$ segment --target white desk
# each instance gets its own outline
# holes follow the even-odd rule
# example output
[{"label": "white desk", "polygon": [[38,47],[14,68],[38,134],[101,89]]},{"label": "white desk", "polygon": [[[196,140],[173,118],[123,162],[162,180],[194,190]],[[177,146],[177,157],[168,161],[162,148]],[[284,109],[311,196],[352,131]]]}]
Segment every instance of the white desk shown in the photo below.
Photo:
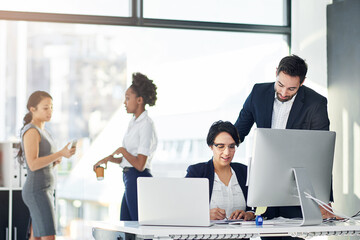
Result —
[{"label": "white desk", "polygon": [[95,222],[93,228],[93,235],[95,239],[110,239],[123,240],[146,239],[234,239],[255,237],[268,236],[295,236],[305,238],[305,237],[320,236],[342,235],[343,236],[360,236],[360,223],[350,222],[344,222],[328,223],[315,226],[272,225],[264,225],[259,227],[254,225],[214,225],[210,227],[180,227],[148,226],[140,226],[137,221],[131,222],[132,221],[124,222],[119,221],[117,222]]}]

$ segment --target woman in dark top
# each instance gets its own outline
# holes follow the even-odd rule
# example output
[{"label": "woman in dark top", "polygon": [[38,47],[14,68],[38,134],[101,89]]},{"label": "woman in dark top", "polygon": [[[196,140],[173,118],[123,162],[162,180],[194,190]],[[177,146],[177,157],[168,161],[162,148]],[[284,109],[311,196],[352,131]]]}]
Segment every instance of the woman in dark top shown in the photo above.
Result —
[{"label": "woman in dark top", "polygon": [[32,229],[30,239],[53,240],[56,234],[55,228],[54,207],[54,186],[55,188],[53,168],[56,164],[61,162],[62,157],[70,158],[75,152],[75,148],[68,149],[69,143],[60,151],[56,151],[55,145],[52,138],[45,128],[45,122],[51,121],[52,113],[52,98],[48,93],[41,91],[35,91],[29,98],[27,106],[28,112],[24,118],[24,125],[21,131],[21,147],[18,156],[21,160],[25,158],[27,169],[27,178],[22,190],[22,196],[24,201],[30,212],[32,223]]},{"label": "woman in dark top", "polygon": [[210,220],[237,219],[252,220],[256,216],[246,204],[247,194],[246,177],[247,179],[247,167],[240,163],[232,163],[232,162],[236,149],[240,143],[239,136],[236,129],[233,124],[229,122],[218,121],[212,124],[207,137],[207,144],[213,152],[213,158],[207,162],[199,163],[188,167],[186,177],[190,177],[209,178],[210,209]]}]

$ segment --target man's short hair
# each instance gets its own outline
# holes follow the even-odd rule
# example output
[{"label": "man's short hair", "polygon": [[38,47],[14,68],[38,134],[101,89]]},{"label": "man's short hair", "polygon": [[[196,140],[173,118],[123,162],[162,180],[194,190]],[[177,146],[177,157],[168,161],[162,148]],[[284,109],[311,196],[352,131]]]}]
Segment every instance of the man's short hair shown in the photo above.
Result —
[{"label": "man's short hair", "polygon": [[280,62],[277,69],[277,77],[281,71],[288,75],[293,76],[299,76],[300,78],[300,85],[304,82],[306,75],[308,67],[304,59],[301,58],[296,55],[292,54],[294,55],[284,57]]}]

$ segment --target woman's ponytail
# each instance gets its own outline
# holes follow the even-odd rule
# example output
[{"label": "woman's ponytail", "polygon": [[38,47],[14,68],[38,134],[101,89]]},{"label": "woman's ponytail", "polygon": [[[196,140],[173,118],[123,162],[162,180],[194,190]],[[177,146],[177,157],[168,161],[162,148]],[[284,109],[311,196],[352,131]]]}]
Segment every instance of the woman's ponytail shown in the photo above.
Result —
[{"label": "woman's ponytail", "polygon": [[32,114],[33,113],[29,112],[24,116],[23,121],[23,126],[24,126],[32,121]]},{"label": "woman's ponytail", "polygon": [[[32,114],[30,111],[26,114],[25,115],[23,119],[23,127],[21,128],[21,132],[25,125],[26,125],[32,121]],[[20,143],[19,151],[16,157],[17,157],[18,161],[21,165],[24,163],[23,154],[23,150],[21,145]]]}]

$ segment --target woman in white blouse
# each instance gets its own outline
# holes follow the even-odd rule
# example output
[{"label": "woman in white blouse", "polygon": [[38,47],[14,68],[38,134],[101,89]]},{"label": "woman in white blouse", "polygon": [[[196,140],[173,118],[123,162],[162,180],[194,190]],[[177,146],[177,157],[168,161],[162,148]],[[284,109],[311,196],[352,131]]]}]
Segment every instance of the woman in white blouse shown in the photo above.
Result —
[{"label": "woman in white blouse", "polygon": [[[150,163],[156,149],[158,140],[153,122],[145,109],[145,105],[154,106],[157,99],[156,85],[144,75],[140,73],[134,73],[132,84],[126,91],[124,104],[128,113],[133,114],[133,117],[129,124],[127,131],[123,139],[122,146],[115,150],[112,154],[97,162],[93,167],[95,172],[96,167],[103,163],[107,164],[108,161],[119,164],[123,169],[123,179],[125,187],[125,190],[121,206],[120,220],[127,221],[138,221],[137,192],[137,177],[152,177],[150,170]],[[121,154],[123,156],[119,158],[113,157],[117,154]]]},{"label": "woman in white blouse", "polygon": [[210,220],[235,219],[253,220],[255,216],[246,203],[247,195],[246,177],[247,179],[247,168],[245,165],[238,163],[232,163],[235,152],[240,143],[238,132],[232,123],[219,120],[211,125],[207,138],[207,144],[213,152],[213,157],[210,161],[196,164],[188,167],[186,177],[209,178],[210,210]]}]

